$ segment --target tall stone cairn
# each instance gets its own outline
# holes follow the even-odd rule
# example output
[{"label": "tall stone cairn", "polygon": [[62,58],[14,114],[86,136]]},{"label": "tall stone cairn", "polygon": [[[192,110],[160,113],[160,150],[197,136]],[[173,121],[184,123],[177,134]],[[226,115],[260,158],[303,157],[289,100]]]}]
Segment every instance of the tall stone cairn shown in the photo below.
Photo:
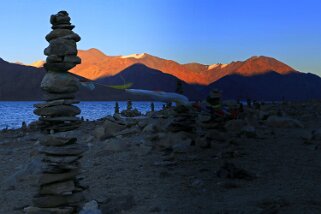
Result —
[{"label": "tall stone cairn", "polygon": [[81,62],[77,54],[76,42],[80,41],[80,37],[71,30],[75,27],[70,22],[70,17],[66,11],[60,11],[56,15],[52,15],[50,19],[53,30],[46,36],[46,40],[51,44],[43,51],[48,56],[44,66],[47,72],[41,83],[41,87],[44,92],[44,98],[46,102],[35,105],[34,113],[39,116],[38,126],[45,134],[40,140],[41,147],[39,151],[43,156],[43,167],[39,182],[40,187],[38,193],[33,199],[33,206],[25,209],[26,213],[62,213],[66,214],[71,213],[76,213],[84,198],[82,193],[83,189],[77,180],[80,170],[79,160],[86,148],[77,143],[77,137],[62,137],[61,133],[75,129],[80,126],[81,121],[76,115],[80,114],[80,109],[72,104],[80,103],[74,99],[75,94],[78,90],[80,84],[78,79],[67,71]]},{"label": "tall stone cairn", "polygon": [[66,11],[61,11],[57,14],[51,16],[50,20],[53,30],[46,36],[46,40],[49,42],[49,46],[43,51],[47,58],[44,66],[47,72],[41,83],[41,88],[44,92],[45,103],[36,104],[34,113],[39,116],[40,121],[39,125],[44,131],[53,132],[68,131],[77,128],[81,122],[79,118],[75,116],[80,114],[80,109],[72,104],[80,103],[74,99],[75,93],[79,90],[80,83],[78,79],[67,71],[81,63],[81,59],[77,55],[77,49],[76,42],[80,41],[80,36],[72,31],[74,27],[70,22],[70,17]]}]

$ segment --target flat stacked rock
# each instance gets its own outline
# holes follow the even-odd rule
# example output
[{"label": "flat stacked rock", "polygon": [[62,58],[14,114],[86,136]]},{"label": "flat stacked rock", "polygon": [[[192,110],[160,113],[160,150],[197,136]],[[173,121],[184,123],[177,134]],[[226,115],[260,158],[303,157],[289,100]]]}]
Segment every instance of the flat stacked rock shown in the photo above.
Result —
[{"label": "flat stacked rock", "polygon": [[80,171],[80,167],[79,160],[86,148],[77,143],[77,138],[69,137],[70,138],[61,137],[55,132],[63,132],[72,130],[78,128],[81,122],[80,118],[76,117],[81,112],[79,108],[73,105],[80,102],[75,99],[75,94],[78,90],[80,84],[78,79],[68,73],[68,70],[80,63],[80,59],[77,55],[76,43],[80,40],[79,36],[71,31],[75,27],[70,24],[70,19],[66,11],[60,11],[57,15],[52,15],[50,20],[53,30],[45,37],[50,44],[45,50],[45,54],[48,55],[45,66],[47,72],[41,83],[41,87],[45,92],[45,103],[34,104],[36,108],[33,112],[40,117],[38,125],[46,134],[40,140],[41,147],[39,151],[43,156],[44,167],[39,182],[40,187],[38,193],[33,199],[33,206],[25,209],[26,213],[33,214],[48,213],[63,214],[76,213],[84,199],[82,192],[84,189],[79,184],[77,177]]},{"label": "flat stacked rock", "polygon": [[80,109],[76,106],[72,105],[80,102],[75,100],[75,93],[79,90],[80,82],[76,77],[68,72],[68,70],[81,63],[81,59],[77,55],[78,51],[77,50],[76,42],[80,41],[80,36],[72,31],[74,27],[70,22],[70,17],[66,11],[61,11],[57,14],[51,16],[50,20],[53,30],[46,36],[46,40],[51,44],[44,50],[44,54],[48,56],[44,65],[47,72],[41,83],[41,88],[44,92],[44,97],[45,103],[37,104],[36,103],[34,113],[39,116],[40,116],[38,126],[43,130],[50,132],[68,131],[76,128],[80,125],[81,121],[76,115],[80,114]]}]

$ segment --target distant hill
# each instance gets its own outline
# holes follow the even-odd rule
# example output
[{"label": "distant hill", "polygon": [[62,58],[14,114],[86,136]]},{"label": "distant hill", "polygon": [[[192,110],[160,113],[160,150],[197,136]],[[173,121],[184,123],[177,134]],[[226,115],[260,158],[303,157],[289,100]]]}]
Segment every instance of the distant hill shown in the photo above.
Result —
[{"label": "distant hill", "polygon": [[[124,56],[109,56],[97,49],[93,48],[88,50],[79,50],[78,55],[82,60],[82,63],[71,70],[72,73],[94,80],[101,78],[115,75],[134,64],[143,64],[150,68],[155,69],[167,74],[170,74],[190,84],[196,84],[207,85],[225,76],[233,74],[240,74],[245,76],[249,76],[257,74],[261,74],[272,70],[278,73],[283,74],[296,71],[293,68],[273,58],[264,56],[256,57],[252,57],[244,61],[232,62],[228,64],[217,64],[207,65],[196,63],[180,64],[172,60],[165,59],[145,53],[139,54],[135,54]],[[38,61],[31,65],[38,67],[42,65],[41,61]]]}]

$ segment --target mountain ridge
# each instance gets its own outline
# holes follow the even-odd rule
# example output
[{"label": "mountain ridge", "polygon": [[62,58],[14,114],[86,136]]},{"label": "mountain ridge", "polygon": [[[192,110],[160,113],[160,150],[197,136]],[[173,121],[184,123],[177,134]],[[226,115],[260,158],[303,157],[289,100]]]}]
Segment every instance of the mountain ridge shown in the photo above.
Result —
[{"label": "mountain ridge", "polygon": [[[287,100],[307,100],[316,99],[321,100],[321,95],[319,92],[321,89],[321,78],[317,75],[298,72],[293,72],[282,74],[273,71],[269,71],[264,73],[248,76],[237,74],[229,74],[212,83],[207,86],[187,83],[188,82],[182,81],[184,93],[190,100],[204,100],[210,91],[214,89],[218,89],[222,91],[223,99],[244,99],[248,98],[252,99],[272,101],[279,100],[283,97]],[[82,87],[77,95],[77,99],[94,101],[115,100],[125,100],[129,99],[136,100],[149,100],[144,97],[136,96],[127,93],[123,90],[116,90],[104,85],[122,84],[132,82],[134,88],[157,91],[175,92],[177,81],[179,80],[175,75],[167,74],[157,69],[153,69],[143,64],[136,63],[126,68],[120,72],[112,76],[101,78],[95,81],[102,84],[97,86],[95,90],[91,91]],[[45,69],[11,63],[0,60],[0,94],[0,100],[42,100],[42,92],[40,88],[40,83],[45,73]],[[82,76],[81,81],[87,81]]]},{"label": "mountain ridge", "polygon": [[[159,70],[164,73],[173,75],[182,80],[188,83],[193,84],[209,85],[210,84],[225,76],[233,74],[241,74],[245,76],[251,76],[251,75],[264,73],[271,70],[281,74],[286,74],[290,72],[299,72],[289,66],[271,57],[259,56],[252,57],[244,61],[238,61],[227,64],[215,64],[207,65],[195,62],[191,63],[181,64],[172,60],[165,59],[145,53],[139,54],[133,54],[125,56],[110,56],[95,48],[93,48],[86,50],[79,50],[78,55],[82,60],[82,64],[75,67],[70,72],[84,77],[93,80],[115,75],[132,65],[138,63],[143,64],[153,69]],[[39,61],[33,66],[39,67]]]}]

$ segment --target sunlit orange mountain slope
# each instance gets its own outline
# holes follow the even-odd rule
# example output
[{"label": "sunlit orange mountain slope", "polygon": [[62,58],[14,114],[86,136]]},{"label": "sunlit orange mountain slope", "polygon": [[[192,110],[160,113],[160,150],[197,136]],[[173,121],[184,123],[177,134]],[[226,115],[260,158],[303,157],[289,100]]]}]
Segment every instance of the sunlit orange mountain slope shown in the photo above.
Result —
[{"label": "sunlit orange mountain slope", "polygon": [[[140,54],[134,54],[126,56],[109,56],[105,54],[97,49],[92,48],[88,50],[79,50],[78,55],[82,60],[82,64],[75,67],[71,72],[92,80],[115,75],[134,64],[141,63],[151,68],[159,70],[165,73],[170,74],[188,83],[193,83],[207,85],[227,75],[234,74],[240,74],[244,76],[250,76],[265,73],[269,71],[274,71],[280,74],[286,74],[296,70],[289,66],[273,58],[264,56],[252,57],[244,61],[231,62],[230,64],[219,64],[205,65],[197,63],[180,64],[174,61],[165,59],[150,55],[146,53]],[[39,60],[37,63],[37,67],[39,67]]]}]

